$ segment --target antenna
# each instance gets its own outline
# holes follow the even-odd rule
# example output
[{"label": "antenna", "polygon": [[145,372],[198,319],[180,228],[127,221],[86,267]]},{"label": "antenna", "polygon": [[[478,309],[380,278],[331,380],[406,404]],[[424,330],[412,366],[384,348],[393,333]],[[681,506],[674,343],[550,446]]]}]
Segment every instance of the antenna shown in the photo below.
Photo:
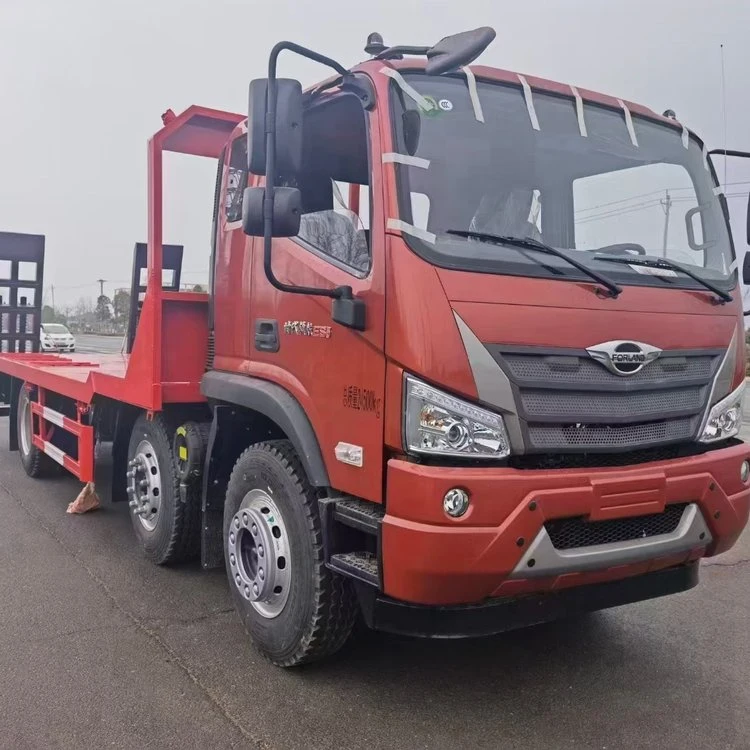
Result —
[{"label": "antenna", "polygon": [[728,146],[727,129],[726,89],[725,69],[724,60],[724,46],[723,42],[720,46],[721,70],[721,79],[722,101],[723,118],[724,140],[724,192],[726,195],[727,179],[727,157],[726,150]]}]

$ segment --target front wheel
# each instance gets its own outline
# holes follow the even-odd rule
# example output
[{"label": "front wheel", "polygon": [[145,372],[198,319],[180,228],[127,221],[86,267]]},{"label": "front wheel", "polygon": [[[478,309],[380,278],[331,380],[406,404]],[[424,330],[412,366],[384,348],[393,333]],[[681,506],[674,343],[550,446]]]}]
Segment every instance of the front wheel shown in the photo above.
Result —
[{"label": "front wheel", "polygon": [[356,615],[356,601],[350,583],[325,567],[317,498],[289,441],[277,440],[251,446],[237,460],[228,485],[224,513],[224,537],[226,568],[234,604],[248,633],[261,653],[277,666],[289,667],[319,660],[337,651],[348,640]]}]

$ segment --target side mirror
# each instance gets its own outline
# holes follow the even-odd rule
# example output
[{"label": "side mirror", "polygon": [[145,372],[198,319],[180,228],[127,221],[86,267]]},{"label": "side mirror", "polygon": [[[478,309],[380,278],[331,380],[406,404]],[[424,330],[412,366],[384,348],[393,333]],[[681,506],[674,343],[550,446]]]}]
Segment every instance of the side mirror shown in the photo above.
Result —
[{"label": "side mirror", "polygon": [[[301,216],[301,193],[297,188],[283,187],[275,187],[274,192],[274,207],[272,225],[272,236],[279,237],[293,237],[299,233]],[[263,208],[265,192],[265,187],[249,187],[244,190],[242,210],[243,231],[250,236],[264,236],[264,219]]]},{"label": "side mirror", "polygon": [[442,39],[426,53],[428,60],[425,70],[428,75],[440,75],[471,63],[486,49],[496,36],[495,30],[490,27],[481,27],[474,30],[459,33]]},{"label": "side mirror", "polygon": [[[302,152],[302,116],[303,110],[301,82],[291,79],[276,79],[277,94],[275,123],[276,135],[276,175],[295,176],[300,171]],[[266,175],[266,139],[267,79],[255,79],[250,83],[249,92],[248,131],[248,164],[250,172],[257,175]]]},{"label": "side mirror", "polygon": [[746,284],[750,284],[750,252],[747,252],[744,257],[743,266],[743,282]]}]

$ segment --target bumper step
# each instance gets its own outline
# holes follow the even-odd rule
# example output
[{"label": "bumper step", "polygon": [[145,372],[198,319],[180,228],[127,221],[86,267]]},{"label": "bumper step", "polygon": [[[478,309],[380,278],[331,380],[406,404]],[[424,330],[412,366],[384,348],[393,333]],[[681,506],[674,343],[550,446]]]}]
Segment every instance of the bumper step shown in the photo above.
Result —
[{"label": "bumper step", "polygon": [[344,498],[336,501],[334,509],[334,520],[369,534],[377,535],[385,512],[384,508],[377,504],[353,498]]},{"label": "bumper step", "polygon": [[347,577],[356,579],[365,583],[375,586],[379,586],[379,579],[378,560],[374,554],[367,552],[350,552],[348,553],[336,554],[331,557],[329,563],[329,568]]}]

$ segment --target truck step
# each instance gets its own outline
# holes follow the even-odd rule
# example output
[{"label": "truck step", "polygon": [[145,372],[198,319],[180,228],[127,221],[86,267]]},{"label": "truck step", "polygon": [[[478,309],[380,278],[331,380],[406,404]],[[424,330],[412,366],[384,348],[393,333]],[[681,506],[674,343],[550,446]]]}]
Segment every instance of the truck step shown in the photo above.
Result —
[{"label": "truck step", "polygon": [[352,552],[333,555],[330,559],[329,566],[334,571],[351,578],[354,578],[370,585],[379,586],[379,580],[378,561],[376,557],[373,553],[361,551],[363,552]]},{"label": "truck step", "polygon": [[341,522],[345,525],[373,535],[377,535],[385,512],[383,507],[377,504],[353,498],[344,498],[336,501],[334,509],[334,520]]}]

